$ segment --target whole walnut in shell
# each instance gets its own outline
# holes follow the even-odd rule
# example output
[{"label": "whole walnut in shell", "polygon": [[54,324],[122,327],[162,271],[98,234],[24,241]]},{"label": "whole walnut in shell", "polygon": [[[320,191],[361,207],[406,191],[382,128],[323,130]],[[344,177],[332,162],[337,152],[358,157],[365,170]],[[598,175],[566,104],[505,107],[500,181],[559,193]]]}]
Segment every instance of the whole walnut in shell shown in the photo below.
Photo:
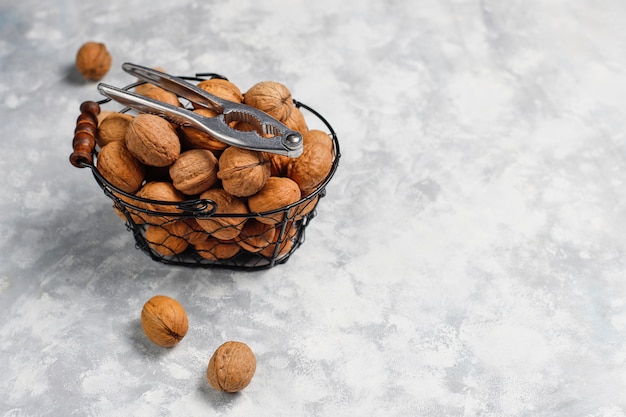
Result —
[{"label": "whole walnut in shell", "polygon": [[173,256],[184,252],[188,246],[188,242],[182,237],[188,229],[188,227],[182,220],[160,225],[148,225],[145,230],[145,238],[151,248],[158,253],[164,256]]},{"label": "whole walnut in shell", "polygon": [[226,241],[219,240],[213,237],[209,237],[203,241],[195,243],[194,247],[199,255],[206,259],[214,261],[230,259],[239,253],[240,249],[240,246],[232,240]]},{"label": "whole walnut in shell", "polygon": [[243,96],[239,88],[232,82],[224,79],[216,78],[213,78],[202,81],[196,85],[197,87],[213,95],[226,100],[239,103],[243,101]]},{"label": "whole walnut in shell", "polygon": [[131,194],[135,193],[144,181],[145,169],[139,160],[138,161],[127,148],[124,141],[114,141],[103,147],[98,155],[97,162],[97,169],[104,177],[108,181],[113,185],[121,190]]},{"label": "whole walnut in shell", "polygon": [[327,176],[331,171],[334,158],[333,142],[329,136],[325,132],[318,130],[310,130],[303,133],[303,152],[299,157],[292,160],[288,166],[287,175],[298,184],[304,195],[310,194]]},{"label": "whole walnut in shell", "polygon": [[[215,152],[225,150],[229,145],[213,137],[207,133],[190,126],[182,126],[181,129],[184,141],[186,141],[190,148],[208,149]],[[205,117],[215,117],[218,113],[212,110],[204,108],[199,108],[194,110],[195,113]]]},{"label": "whole walnut in shell", "polygon": [[83,77],[88,80],[97,81],[103,78],[107,73],[111,67],[112,59],[104,43],[90,41],[82,45],[77,52],[75,63],[76,68]]},{"label": "whole walnut in shell", "polygon": [[247,205],[240,199],[230,194],[222,188],[214,188],[204,192],[200,195],[200,199],[207,199],[216,203],[217,207],[215,214],[210,217],[197,219],[197,223],[205,230],[214,237],[221,240],[229,240],[237,237],[244,226],[247,219],[244,217],[232,217],[220,216],[220,214],[232,214],[245,215],[249,213]]},{"label": "whole walnut in shell", "polygon": [[175,188],[187,195],[193,195],[202,193],[212,187],[217,181],[218,161],[214,154],[209,150],[203,149],[192,149],[182,153],[179,157],[169,169],[169,173]]},{"label": "whole walnut in shell", "polygon": [[221,345],[214,353],[209,362],[207,369],[207,378],[210,385],[216,390],[228,392],[237,392],[242,390],[249,385],[256,371],[256,359],[254,354],[250,348],[244,343],[236,341],[230,341]]},{"label": "whole walnut in shell", "polygon": [[136,87],[136,92],[140,92],[140,94],[146,97],[151,98],[155,100],[167,103],[177,107],[181,107],[181,104],[176,94],[155,85],[147,83],[140,86]]},{"label": "whole walnut in shell", "polygon": [[219,170],[216,176],[222,180],[222,187],[229,193],[238,197],[247,197],[259,191],[265,184],[270,175],[269,159],[261,152],[231,146],[224,151],[219,159]]},{"label": "whole walnut in shell", "polygon": [[97,132],[96,141],[99,146],[102,147],[111,142],[124,140],[126,131],[129,124],[133,119],[133,116],[128,114],[115,112],[109,115],[98,125]]},{"label": "whole walnut in shell", "polygon": [[170,297],[162,295],[156,295],[148,300],[144,305],[141,314],[141,322],[142,328],[146,336],[154,343],[162,347],[172,347],[179,343],[184,337],[188,330],[188,320],[187,315],[182,305],[176,300]]},{"label": "whole walnut in shell", "polygon": [[292,107],[290,115],[284,122],[284,124],[291,129],[303,133],[309,130],[304,116],[301,111],[298,107]]},{"label": "whole walnut in shell", "polygon": [[287,174],[288,165],[292,162],[292,158],[288,157],[288,156],[265,152],[265,156],[269,159],[270,163],[270,170],[271,176],[286,176]]},{"label": "whole walnut in shell", "polygon": [[244,95],[244,103],[263,111],[282,122],[285,122],[290,116],[294,106],[291,93],[287,87],[280,83],[272,81],[262,81],[252,86]]},{"label": "whole walnut in shell", "polygon": [[247,221],[238,237],[235,239],[239,246],[249,252],[258,252],[270,245],[273,241],[278,230],[272,225],[260,222],[256,219],[252,218]]},{"label": "whole walnut in shell", "polygon": [[119,113],[109,110],[105,110],[103,108],[97,116],[98,126],[109,116],[113,114],[119,114]]},{"label": "whole walnut in shell", "polygon": [[298,227],[292,222],[288,222],[284,226],[285,228],[281,236],[280,230],[282,230],[283,224],[279,224],[275,226],[276,232],[274,237],[271,243],[260,251],[260,254],[269,258],[274,257],[279,258],[287,254],[294,247],[296,235],[298,231]]},{"label": "whole walnut in shell", "polygon": [[[300,199],[301,195],[300,190],[297,183],[290,179],[285,177],[270,177],[266,182],[264,187],[257,193],[248,199],[248,206],[251,212],[260,213],[276,210],[294,203]],[[276,224],[284,219],[285,213],[283,211],[255,218],[260,222],[268,224]]]},{"label": "whole walnut in shell", "polygon": [[180,156],[180,142],[175,130],[168,121],[158,116],[150,114],[138,114],[129,125],[126,131],[125,137],[126,145],[136,158],[145,164],[158,167],[170,166]]},{"label": "whole walnut in shell", "polygon": [[[185,197],[181,192],[174,188],[173,184],[166,182],[159,182],[153,181],[145,184],[135,195],[141,198],[160,202],[179,203],[185,201]],[[137,206],[141,208],[153,212],[179,214],[183,211],[175,206],[177,204],[160,204],[156,202],[137,202]],[[169,216],[166,214],[142,213],[141,217],[148,223],[159,225],[169,222],[177,218],[174,216]]]},{"label": "whole walnut in shell", "polygon": [[195,246],[196,245],[203,242],[209,238],[209,233],[200,226],[195,218],[187,218],[183,220],[187,225],[188,229],[182,237],[190,244]]}]

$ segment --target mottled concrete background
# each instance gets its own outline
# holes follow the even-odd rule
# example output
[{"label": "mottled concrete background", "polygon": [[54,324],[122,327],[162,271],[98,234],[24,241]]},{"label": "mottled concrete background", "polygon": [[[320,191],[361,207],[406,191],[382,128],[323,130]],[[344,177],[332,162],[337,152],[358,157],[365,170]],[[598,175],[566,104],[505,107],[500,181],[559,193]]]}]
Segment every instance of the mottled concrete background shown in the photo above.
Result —
[{"label": "mottled concrete background", "polygon": [[[0,374],[0,416],[490,416],[622,417],[626,415],[626,116],[626,2],[619,0],[597,2],[493,0],[341,1],[64,1],[0,1]],[[141,252],[88,171],[74,168],[67,162],[79,103],[100,97],[94,83],[82,82],[72,70],[76,49],[87,40],[105,41],[115,60],[105,82],[121,86],[133,81],[119,67],[125,60],[182,74],[211,71],[225,74],[244,91],[259,80],[274,80],[286,84],[297,98],[323,112],[337,132],[344,157],[302,245],[286,265],[254,273],[161,266]],[[205,381],[204,372],[213,350],[226,340],[244,340],[257,354],[258,370],[250,386],[238,395],[217,394]],[[138,318],[143,303],[154,294],[173,295],[188,309],[190,334],[172,350],[157,349],[142,335]]]}]

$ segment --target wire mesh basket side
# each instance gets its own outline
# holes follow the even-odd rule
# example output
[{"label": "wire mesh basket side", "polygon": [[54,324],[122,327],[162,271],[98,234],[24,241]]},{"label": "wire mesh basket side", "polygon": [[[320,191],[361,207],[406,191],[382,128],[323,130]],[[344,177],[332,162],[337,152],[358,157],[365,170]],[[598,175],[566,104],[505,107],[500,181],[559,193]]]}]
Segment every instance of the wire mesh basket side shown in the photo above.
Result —
[{"label": "wire mesh basket side", "polygon": [[[324,193],[320,193],[316,196],[302,200],[297,204],[270,213],[275,219],[278,214],[282,219],[267,224],[267,215],[257,214],[243,216],[211,215],[204,216],[196,214],[183,213],[166,215],[152,211],[137,211],[134,204],[129,203],[128,199],[123,199],[113,193],[109,195],[113,201],[113,208],[125,221],[128,229],[133,233],[137,248],[149,255],[152,259],[167,264],[197,267],[222,267],[238,269],[262,269],[285,263],[298,248],[304,243],[306,227],[317,214],[316,210],[319,199]],[[221,225],[210,233],[198,225],[198,220],[205,220]],[[236,237],[229,239],[219,239],[214,236],[220,236],[220,232],[226,232],[234,228],[239,229]]]}]

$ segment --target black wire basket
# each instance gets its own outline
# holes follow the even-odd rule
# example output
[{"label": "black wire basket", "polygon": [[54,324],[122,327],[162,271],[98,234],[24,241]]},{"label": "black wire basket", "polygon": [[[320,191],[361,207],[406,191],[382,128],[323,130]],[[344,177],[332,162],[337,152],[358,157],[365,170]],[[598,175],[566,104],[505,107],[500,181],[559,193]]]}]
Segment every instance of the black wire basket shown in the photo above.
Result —
[{"label": "black wire basket", "polygon": [[[316,188],[298,201],[275,210],[263,212],[249,212],[245,214],[218,213],[218,205],[215,200],[190,197],[182,201],[167,201],[147,199],[124,191],[109,182],[97,168],[99,148],[96,144],[98,117],[101,105],[112,100],[108,98],[97,102],[88,100],[81,105],[81,114],[77,120],[70,163],[79,168],[90,168],[96,181],[106,196],[112,200],[115,212],[124,220],[128,230],[132,232],[137,248],[149,255],[153,260],[167,264],[203,268],[213,268],[217,267],[248,270],[262,269],[285,263],[305,241],[305,230],[316,215],[319,200],[326,195],[326,187],[336,171],[340,157],[339,143],[335,131],[326,119],[312,108],[296,100],[294,106],[304,111],[306,122],[315,121],[331,138],[333,146],[333,159],[330,171]],[[204,73],[180,77],[188,81],[199,82],[212,78],[227,79],[221,75],[213,73]],[[125,86],[126,91],[145,83],[141,81]],[[118,112],[125,113],[131,110],[125,107]]]}]

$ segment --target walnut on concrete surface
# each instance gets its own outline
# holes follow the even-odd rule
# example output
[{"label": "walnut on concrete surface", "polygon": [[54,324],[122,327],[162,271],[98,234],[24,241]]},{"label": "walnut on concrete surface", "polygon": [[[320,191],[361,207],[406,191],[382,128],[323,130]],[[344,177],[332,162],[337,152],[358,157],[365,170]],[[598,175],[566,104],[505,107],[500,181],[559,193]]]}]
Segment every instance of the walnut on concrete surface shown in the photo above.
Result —
[{"label": "walnut on concrete surface", "polygon": [[97,81],[103,78],[108,72],[111,66],[112,58],[104,43],[90,41],[83,44],[79,49],[76,56],[75,65],[77,70],[86,80]]},{"label": "walnut on concrete surface", "polygon": [[162,295],[156,295],[148,300],[144,305],[141,314],[141,322],[142,328],[146,336],[154,343],[162,347],[172,347],[178,344],[184,337],[188,330],[188,317],[182,305],[176,300],[170,297]]},{"label": "walnut on concrete surface", "polygon": [[220,346],[214,353],[209,362],[207,369],[207,378],[210,385],[217,390],[231,393],[241,391],[249,385],[256,371],[256,358],[249,346],[242,342],[234,341],[228,341]]}]

